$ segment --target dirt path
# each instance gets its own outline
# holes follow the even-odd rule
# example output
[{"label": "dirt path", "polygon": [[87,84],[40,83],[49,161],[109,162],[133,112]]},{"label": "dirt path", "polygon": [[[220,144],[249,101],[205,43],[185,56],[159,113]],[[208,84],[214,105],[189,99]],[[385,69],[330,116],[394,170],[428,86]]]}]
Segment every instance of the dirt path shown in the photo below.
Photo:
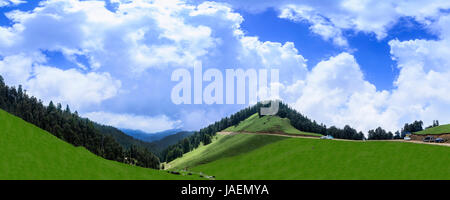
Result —
[{"label": "dirt path", "polygon": [[404,140],[398,139],[400,140],[378,140],[376,141],[381,141],[398,142],[410,143],[423,144],[433,145],[444,146],[449,146],[450,148],[450,143],[436,143],[432,142],[434,143],[419,141],[415,140],[411,140],[407,141],[408,140]]},{"label": "dirt path", "polygon": [[296,135],[289,134],[273,133],[257,132],[259,133],[249,132],[217,132],[217,134],[223,135],[227,135],[244,134],[261,135],[269,135],[282,136],[287,137],[304,138],[308,138],[319,139],[319,137],[312,136]]},{"label": "dirt path", "polygon": [[[303,138],[316,139],[320,139],[320,137],[311,136],[297,135],[288,134],[272,133],[262,133],[242,132],[219,132],[216,134],[227,135],[244,134],[263,135],[270,135],[287,137],[296,138]],[[404,140],[370,140],[371,141],[369,142],[378,141],[397,142],[411,143],[422,144],[435,145],[442,146],[446,146],[450,147],[450,143],[432,143],[419,141],[413,140],[408,140],[410,141]],[[368,140],[363,141],[361,140],[357,140],[339,139],[331,139],[334,140],[342,141],[361,142],[365,142],[370,141]]]}]

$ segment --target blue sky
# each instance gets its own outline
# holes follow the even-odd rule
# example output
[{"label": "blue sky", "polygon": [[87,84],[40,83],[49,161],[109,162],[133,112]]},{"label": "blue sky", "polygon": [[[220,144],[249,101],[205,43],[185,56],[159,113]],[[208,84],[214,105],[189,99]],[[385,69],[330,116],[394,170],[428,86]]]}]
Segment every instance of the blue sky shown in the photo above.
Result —
[{"label": "blue sky", "polygon": [[364,131],[381,126],[394,131],[398,129],[406,122],[423,119],[427,125],[437,118],[443,123],[450,123],[450,115],[442,111],[450,108],[450,99],[446,96],[450,90],[449,77],[450,52],[448,43],[450,2],[437,0],[433,3],[400,1],[367,1],[360,4],[352,0],[330,1],[290,1],[254,1],[220,0],[208,2],[197,0],[136,1],[132,2],[116,0],[105,1],[44,1],[40,4],[36,1],[25,2],[0,0],[0,73],[10,85],[23,85],[29,93],[47,102],[51,100],[69,105],[85,116],[99,122],[123,128],[137,129],[153,132],[174,128],[195,130],[207,125],[248,105],[175,105],[170,98],[170,92],[177,83],[170,80],[173,71],[182,68],[192,70],[193,62],[202,61],[204,69],[280,69],[280,98],[311,118],[329,125],[343,126],[347,124]]},{"label": "blue sky", "polygon": [[283,43],[291,41],[294,42],[300,54],[304,56],[308,61],[308,66],[314,66],[319,62],[331,56],[334,56],[343,51],[350,50],[354,51],[353,54],[360,65],[363,72],[367,80],[374,84],[379,90],[388,90],[393,89],[393,83],[399,72],[395,66],[395,62],[391,58],[388,42],[393,39],[397,38],[400,40],[423,39],[436,40],[437,36],[424,29],[423,25],[418,23],[412,18],[402,18],[392,27],[388,31],[388,36],[382,40],[378,40],[374,34],[360,33],[356,33],[350,30],[346,33],[347,38],[351,46],[344,48],[332,44],[332,43],[325,41],[318,35],[313,34],[309,30],[309,22],[297,23],[284,19],[278,18],[279,13],[271,7],[267,10],[260,13],[253,13],[244,11],[240,11],[245,20],[242,24],[243,29],[248,35],[257,36],[264,41],[274,41]]}]

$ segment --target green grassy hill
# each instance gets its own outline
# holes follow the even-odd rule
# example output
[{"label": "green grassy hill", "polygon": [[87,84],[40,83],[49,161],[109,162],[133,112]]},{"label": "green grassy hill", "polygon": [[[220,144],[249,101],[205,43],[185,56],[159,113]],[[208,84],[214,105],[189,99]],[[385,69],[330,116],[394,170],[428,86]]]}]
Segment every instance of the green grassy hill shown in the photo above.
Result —
[{"label": "green grassy hill", "polygon": [[107,160],[95,155],[81,147],[76,147],[61,140],[29,123],[0,109],[0,179],[104,179],[195,179],[198,177],[190,176],[180,176],[169,174],[164,171],[155,170],[127,165],[122,163]]},{"label": "green grassy hill", "polygon": [[448,125],[443,125],[426,129],[422,131],[416,132],[414,134],[424,135],[425,134],[449,134],[450,132],[450,124],[446,124]]},{"label": "green grassy hill", "polygon": [[196,149],[183,155],[183,157],[177,159],[169,163],[169,168],[179,169],[190,168],[198,165],[207,163],[223,158],[230,157],[249,152],[256,149],[260,148],[271,143],[286,139],[286,137],[274,137],[266,135],[237,134],[239,135],[217,135],[213,140],[211,144],[207,145],[201,145]]},{"label": "green grassy hill", "polygon": [[292,126],[288,118],[281,118],[277,116],[267,116],[259,117],[258,114],[255,114],[241,122],[236,126],[232,126],[224,130],[228,132],[252,132],[256,133],[260,132],[271,133],[278,133],[298,135],[311,136],[322,136],[319,134],[300,131]]},{"label": "green grassy hill", "polygon": [[[277,136],[243,134],[224,136],[211,144],[195,150],[172,162],[176,166],[193,166],[188,170],[216,176],[216,179],[275,179],[311,179],[315,180],[328,179],[437,179],[450,179],[450,147],[398,142],[368,141],[348,141],[326,140],[303,138],[292,138]],[[255,141],[263,141],[264,145],[256,146],[239,151],[243,143],[251,144]],[[221,141],[227,147],[218,148]],[[246,141],[241,143],[232,143],[241,140]],[[211,159],[201,159],[205,156]]]}]

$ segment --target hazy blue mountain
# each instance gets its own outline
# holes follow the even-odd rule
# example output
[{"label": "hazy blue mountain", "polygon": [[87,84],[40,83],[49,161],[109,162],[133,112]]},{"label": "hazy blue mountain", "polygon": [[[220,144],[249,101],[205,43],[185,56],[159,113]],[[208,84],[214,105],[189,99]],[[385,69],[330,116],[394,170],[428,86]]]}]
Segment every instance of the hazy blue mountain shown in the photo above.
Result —
[{"label": "hazy blue mountain", "polygon": [[183,131],[184,130],[178,129],[172,129],[160,132],[153,133],[149,133],[142,131],[138,130],[126,129],[121,129],[123,132],[137,139],[148,142],[152,142],[160,140],[170,135],[174,135],[175,134]]}]

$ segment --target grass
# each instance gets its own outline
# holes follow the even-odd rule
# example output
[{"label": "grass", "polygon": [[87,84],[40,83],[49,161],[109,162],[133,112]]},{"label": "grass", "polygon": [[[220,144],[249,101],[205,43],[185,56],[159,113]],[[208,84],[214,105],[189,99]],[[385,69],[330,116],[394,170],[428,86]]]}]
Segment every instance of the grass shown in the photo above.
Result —
[{"label": "grass", "polygon": [[450,134],[450,124],[446,124],[448,125],[443,125],[431,128],[426,129],[422,131],[416,132],[414,134],[422,135],[431,134]]},{"label": "grass", "polygon": [[322,136],[319,134],[300,131],[292,126],[289,119],[285,118],[281,118],[277,116],[267,116],[259,117],[258,114],[255,114],[241,122],[236,126],[231,126],[224,130],[228,132],[251,132],[258,133],[256,132],[275,133],[280,133],[296,135],[313,136],[318,136],[316,137]]},{"label": "grass", "polygon": [[165,171],[156,170],[132,166],[117,162],[104,159],[96,155],[81,147],[76,147],[63,141],[31,124],[30,124],[0,109],[0,179],[4,180],[31,179],[73,179],[82,180],[99,179],[155,179],[159,180],[168,179],[198,179],[198,176],[181,176],[169,174]]},{"label": "grass", "polygon": [[183,169],[186,167],[190,168],[198,165],[207,163],[223,158],[235,156],[241,154],[243,154],[262,147],[271,143],[286,139],[286,137],[275,137],[264,135],[239,134],[237,135],[217,135],[213,142],[208,145],[203,145],[194,150],[183,155],[183,157],[177,159],[169,163],[170,169]]},{"label": "grass", "polygon": [[[230,157],[223,157],[208,163],[194,167],[190,170],[216,176],[216,179],[232,179],[243,180],[266,179],[273,180],[296,179],[311,179],[315,180],[330,179],[380,179],[384,180],[409,179],[450,179],[450,147],[441,146],[396,142],[370,141],[365,142],[347,141],[322,140],[302,138],[289,138],[276,140],[279,136],[264,136],[266,140],[272,140],[276,141],[259,148]],[[240,138],[242,135],[233,135],[232,137]]]}]

